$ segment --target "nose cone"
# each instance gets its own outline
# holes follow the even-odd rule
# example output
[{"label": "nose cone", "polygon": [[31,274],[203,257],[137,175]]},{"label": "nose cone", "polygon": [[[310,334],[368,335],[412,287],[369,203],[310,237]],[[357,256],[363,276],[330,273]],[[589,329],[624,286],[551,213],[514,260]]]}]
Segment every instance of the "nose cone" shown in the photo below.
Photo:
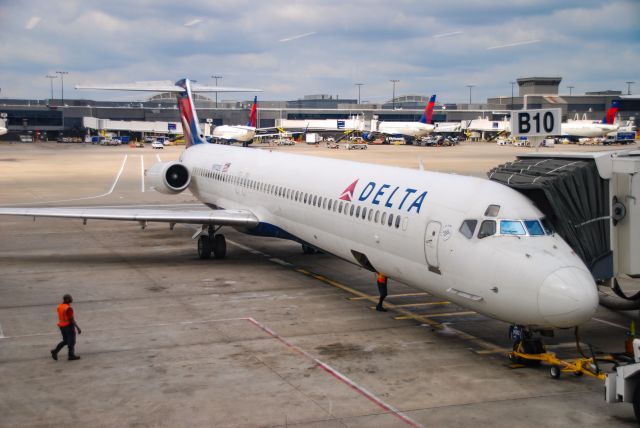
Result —
[{"label": "nose cone", "polygon": [[554,327],[561,328],[567,328],[577,326],[587,321],[594,315],[599,303],[597,290],[594,280],[586,270],[572,267],[559,269],[548,276],[544,281],[539,291],[538,298],[538,309],[543,318]]}]

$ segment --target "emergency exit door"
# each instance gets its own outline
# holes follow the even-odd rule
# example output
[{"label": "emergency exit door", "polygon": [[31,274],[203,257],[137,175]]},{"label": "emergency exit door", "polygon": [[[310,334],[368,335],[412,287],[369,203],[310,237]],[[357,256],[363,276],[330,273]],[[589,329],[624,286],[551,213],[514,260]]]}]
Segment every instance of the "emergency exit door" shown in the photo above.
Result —
[{"label": "emergency exit door", "polygon": [[436,221],[430,221],[427,225],[424,241],[426,260],[430,270],[439,274],[438,251],[438,246],[441,227],[441,223]]}]

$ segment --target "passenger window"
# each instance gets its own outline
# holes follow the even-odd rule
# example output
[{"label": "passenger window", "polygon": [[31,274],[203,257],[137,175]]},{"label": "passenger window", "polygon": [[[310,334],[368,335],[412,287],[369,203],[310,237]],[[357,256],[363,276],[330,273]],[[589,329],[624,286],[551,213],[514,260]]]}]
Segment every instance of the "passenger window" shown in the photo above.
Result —
[{"label": "passenger window", "polygon": [[339,205],[338,212],[341,213],[342,213],[343,206],[343,202],[340,202]]},{"label": "passenger window", "polygon": [[500,223],[500,234],[505,235],[525,235],[525,230],[521,222],[513,220],[502,220]]},{"label": "passenger window", "polygon": [[305,205],[307,203],[308,195],[306,192],[304,195],[304,201]]},{"label": "passenger window", "polygon": [[329,199],[328,202],[328,210],[330,211],[332,210],[333,200]]},{"label": "passenger window", "polygon": [[494,235],[496,232],[496,222],[493,220],[484,220],[481,225],[479,230],[478,237],[480,239],[482,239],[486,237]]},{"label": "passenger window", "polygon": [[464,220],[462,224],[459,229],[460,233],[462,233],[466,238],[470,239],[472,238],[475,231],[475,229],[477,225],[477,220]]},{"label": "passenger window", "polygon": [[349,215],[352,216],[353,216],[355,208],[355,207],[356,206],[352,205],[351,204],[350,209]]},{"label": "passenger window", "polygon": [[376,210],[375,215],[374,222],[377,223],[379,219],[380,213],[380,211],[378,210]]},{"label": "passenger window", "polygon": [[313,199],[312,205],[315,206],[316,206],[317,200],[317,196],[314,196]]},{"label": "passenger window", "polygon": [[368,217],[368,221],[371,221],[373,216],[374,211],[372,210],[374,209],[370,209],[369,212]]},{"label": "passenger window", "polygon": [[385,212],[383,212],[381,219],[381,223],[383,226],[386,222],[387,213]]},{"label": "passenger window", "polygon": [[525,220],[524,223],[529,235],[534,236],[538,236],[545,235],[544,229],[538,220]]},{"label": "passenger window", "polygon": [[488,217],[497,217],[498,214],[500,210],[500,206],[498,205],[489,205],[486,210],[484,215]]},{"label": "passenger window", "polygon": [[396,216],[395,224],[395,228],[398,229],[400,225],[401,219],[400,215]]},{"label": "passenger window", "polygon": [[392,214],[390,214],[388,218],[388,226],[391,227],[393,223],[393,219],[394,215]]},{"label": "passenger window", "polygon": [[360,216],[361,207],[359,205],[356,210],[355,216],[358,217]]},{"label": "passenger window", "polygon": [[362,210],[362,219],[365,219],[366,217],[367,208],[365,207],[363,207]]},{"label": "passenger window", "polygon": [[299,197],[300,195],[299,191],[296,191],[295,194],[295,200],[298,201],[299,201]]}]

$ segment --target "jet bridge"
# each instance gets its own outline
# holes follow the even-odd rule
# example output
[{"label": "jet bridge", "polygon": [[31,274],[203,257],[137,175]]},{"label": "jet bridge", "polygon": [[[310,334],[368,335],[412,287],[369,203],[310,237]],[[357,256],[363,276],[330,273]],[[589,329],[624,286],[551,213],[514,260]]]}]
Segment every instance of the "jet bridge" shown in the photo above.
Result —
[{"label": "jet bridge", "polygon": [[612,152],[570,153],[534,153],[518,156],[517,160],[496,167],[488,173],[489,178],[513,188],[530,198],[547,217],[556,230],[583,260],[598,283],[609,283],[617,295],[632,302],[625,302],[605,296],[600,300],[603,305],[620,309],[640,308],[640,292],[630,297],[623,293],[615,277],[626,276],[640,279],[640,179],[636,178],[640,170],[640,150],[628,150]]}]

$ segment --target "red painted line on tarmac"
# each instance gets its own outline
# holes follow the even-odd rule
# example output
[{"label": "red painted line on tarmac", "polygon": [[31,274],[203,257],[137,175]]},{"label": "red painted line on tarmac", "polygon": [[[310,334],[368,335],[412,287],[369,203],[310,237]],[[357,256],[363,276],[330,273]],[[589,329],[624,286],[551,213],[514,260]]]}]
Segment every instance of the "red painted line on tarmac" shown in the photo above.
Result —
[{"label": "red painted line on tarmac", "polygon": [[411,419],[389,404],[388,404],[363,387],[359,385],[338,371],[287,340],[265,325],[252,318],[244,318],[248,321],[253,324],[272,337],[299,354],[311,360],[319,367],[357,392],[382,409],[390,413],[402,421],[407,425],[416,428],[421,427],[421,425]]}]

